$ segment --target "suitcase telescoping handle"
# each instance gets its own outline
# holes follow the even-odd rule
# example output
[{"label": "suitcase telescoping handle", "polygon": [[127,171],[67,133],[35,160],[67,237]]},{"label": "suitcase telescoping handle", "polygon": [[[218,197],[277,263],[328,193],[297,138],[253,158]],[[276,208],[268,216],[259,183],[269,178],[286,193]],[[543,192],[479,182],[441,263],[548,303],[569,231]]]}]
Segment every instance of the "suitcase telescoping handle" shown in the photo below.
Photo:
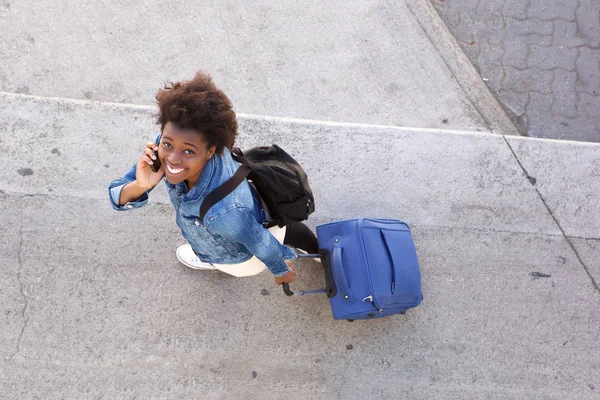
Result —
[{"label": "suitcase telescoping handle", "polygon": [[320,250],[320,254],[306,254],[298,255],[299,258],[320,258],[323,269],[325,274],[326,282],[326,288],[322,289],[310,290],[299,290],[294,292],[290,288],[289,283],[286,282],[282,284],[283,289],[284,293],[288,296],[311,294],[320,293],[326,293],[328,296],[330,298],[336,295],[336,289],[333,278],[331,273],[331,269],[329,264],[330,260],[329,253],[325,250]]}]

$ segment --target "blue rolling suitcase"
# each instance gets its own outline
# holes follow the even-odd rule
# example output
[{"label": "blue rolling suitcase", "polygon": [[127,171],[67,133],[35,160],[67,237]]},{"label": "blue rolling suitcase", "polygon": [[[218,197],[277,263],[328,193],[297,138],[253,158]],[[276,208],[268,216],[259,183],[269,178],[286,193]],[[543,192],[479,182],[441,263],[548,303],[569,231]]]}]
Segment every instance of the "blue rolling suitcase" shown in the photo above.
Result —
[{"label": "blue rolling suitcase", "polygon": [[328,294],[334,319],[344,319],[349,320],[378,318],[404,312],[419,305],[423,298],[421,287],[421,276],[416,251],[411,232],[407,224],[397,220],[360,218],[326,224],[317,227],[317,236],[320,250],[318,255],[303,255],[302,257],[320,257],[326,280],[326,288],[322,290],[298,291],[292,292],[287,284],[283,284],[286,295],[297,295],[324,292]]}]

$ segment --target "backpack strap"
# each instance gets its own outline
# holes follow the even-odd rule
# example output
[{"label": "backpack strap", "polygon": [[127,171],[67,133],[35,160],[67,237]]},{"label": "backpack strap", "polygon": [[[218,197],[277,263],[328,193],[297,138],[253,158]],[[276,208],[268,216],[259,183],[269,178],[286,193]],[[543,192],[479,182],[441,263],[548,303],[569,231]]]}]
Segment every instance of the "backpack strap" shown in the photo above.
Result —
[{"label": "backpack strap", "polygon": [[229,194],[248,176],[252,169],[246,164],[241,165],[233,176],[213,191],[204,199],[200,208],[200,217],[202,221],[204,218],[209,209]]}]

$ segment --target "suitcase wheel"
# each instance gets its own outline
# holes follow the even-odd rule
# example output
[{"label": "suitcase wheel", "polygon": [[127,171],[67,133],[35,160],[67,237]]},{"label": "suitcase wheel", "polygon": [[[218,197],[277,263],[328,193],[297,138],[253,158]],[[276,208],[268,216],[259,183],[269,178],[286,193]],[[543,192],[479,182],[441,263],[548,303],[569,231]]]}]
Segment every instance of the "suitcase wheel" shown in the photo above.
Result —
[{"label": "suitcase wheel", "polygon": [[354,322],[356,320],[353,319],[349,319],[346,321],[350,322]]}]

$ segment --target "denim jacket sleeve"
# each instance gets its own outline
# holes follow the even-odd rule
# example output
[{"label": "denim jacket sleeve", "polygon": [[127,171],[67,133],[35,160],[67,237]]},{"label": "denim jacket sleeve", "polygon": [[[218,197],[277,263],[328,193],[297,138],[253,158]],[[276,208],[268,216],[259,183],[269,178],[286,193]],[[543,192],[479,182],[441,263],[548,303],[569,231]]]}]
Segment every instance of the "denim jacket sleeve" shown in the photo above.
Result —
[{"label": "denim jacket sleeve", "polygon": [[[110,182],[108,187],[109,197],[112,206],[114,210],[122,211],[141,207],[147,204],[148,200],[148,195],[152,190],[151,188],[134,201],[126,203],[122,206],[119,205],[119,201],[122,190],[127,184],[135,181],[136,177],[136,165],[135,163],[122,178],[116,179]],[[160,143],[160,134],[153,140],[156,144]]]},{"label": "denim jacket sleeve", "polygon": [[122,178],[116,179],[110,182],[108,187],[109,197],[112,206],[114,210],[122,211],[141,207],[147,204],[148,200],[148,194],[152,189],[148,190],[137,199],[135,201],[129,202],[121,206],[119,204],[120,195],[124,187],[128,184],[135,181],[136,177],[136,165],[133,165],[127,173]]},{"label": "denim jacket sleeve", "polygon": [[213,234],[217,234],[235,243],[242,244],[253,254],[266,265],[273,275],[278,276],[282,276],[291,271],[284,260],[297,258],[295,251],[291,248],[279,243],[275,237],[257,221],[248,208],[238,208],[236,207],[226,212],[211,222],[206,228]]}]

